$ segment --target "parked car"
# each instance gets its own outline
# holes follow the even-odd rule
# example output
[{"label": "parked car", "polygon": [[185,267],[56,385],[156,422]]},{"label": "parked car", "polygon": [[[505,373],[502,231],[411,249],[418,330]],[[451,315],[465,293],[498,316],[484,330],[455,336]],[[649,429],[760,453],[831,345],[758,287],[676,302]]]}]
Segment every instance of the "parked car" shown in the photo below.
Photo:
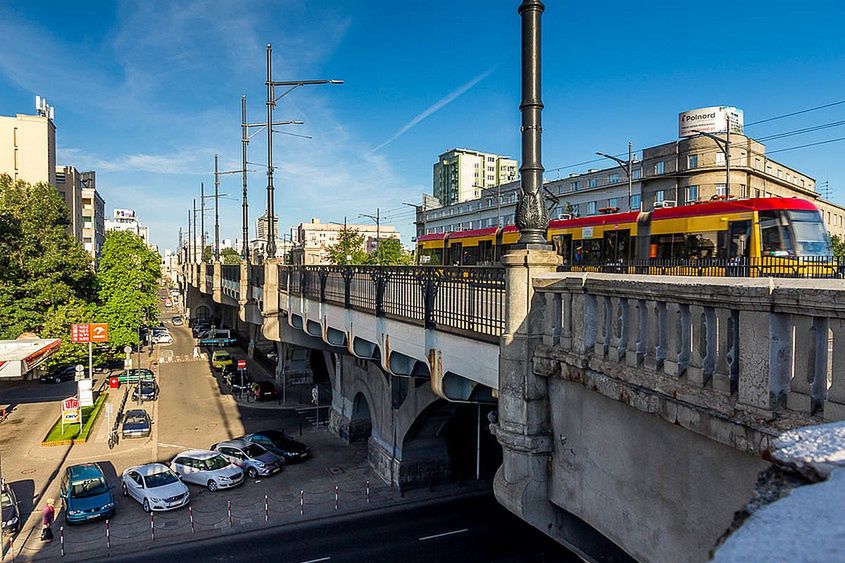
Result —
[{"label": "parked car", "polygon": [[250,392],[254,379],[248,371],[244,370],[243,374],[242,374],[232,366],[225,366],[223,369],[222,376],[224,381],[232,393]]},{"label": "parked car", "polygon": [[103,373],[108,373],[114,370],[118,370],[123,369],[124,365],[124,359],[120,358],[106,358],[108,359],[101,360],[99,364],[94,367],[94,372],[102,374]]},{"label": "parked car", "polygon": [[132,394],[132,400],[137,401],[139,400],[139,386],[140,388],[140,399],[144,401],[153,401],[157,399],[159,391],[159,387],[155,381],[141,381],[135,385]]},{"label": "parked car", "polygon": [[154,333],[152,337],[152,342],[158,344],[169,344],[173,342],[172,336],[169,332],[163,331],[165,332],[160,332],[156,334]]},{"label": "parked car", "polygon": [[152,463],[144,465],[131,467],[124,471],[122,477],[122,495],[133,498],[142,504],[144,512],[170,510],[186,506],[190,500],[190,493],[187,487],[179,478],[175,472],[165,465],[160,463]]},{"label": "parked car", "polygon": [[183,320],[181,316],[175,316],[171,318],[171,323],[175,326],[180,326],[183,324]]},{"label": "parked car", "polygon": [[192,336],[195,338],[199,337],[202,334],[208,331],[211,327],[210,323],[203,321],[196,321],[191,325],[192,331]]},{"label": "parked car", "polygon": [[236,486],[244,482],[244,474],[242,470],[217,451],[203,450],[188,450],[177,455],[170,464],[171,469],[185,482],[207,487],[211,492]]},{"label": "parked car", "polygon": [[281,470],[284,460],[280,457],[270,452],[258,444],[247,442],[243,440],[230,440],[213,445],[212,449],[220,453],[227,459],[245,471],[249,478],[254,479],[260,476],[269,476]]},{"label": "parked car", "polygon": [[280,395],[272,381],[261,381],[252,384],[252,388],[253,398],[257,401],[279,400]]},{"label": "parked car", "polygon": [[38,380],[42,383],[59,383],[67,381],[73,381],[76,375],[75,366],[67,366],[65,367],[59,368],[46,374],[41,376]]},{"label": "parked car", "polygon": [[233,359],[227,350],[218,350],[213,352],[212,357],[212,366],[216,369],[222,370],[225,366],[229,366],[233,364]]},{"label": "parked car", "polygon": [[121,384],[134,383],[146,380],[152,381],[155,377],[154,373],[150,370],[145,368],[133,368],[131,369],[123,370],[115,375],[115,376]]},{"label": "parked car", "polygon": [[81,523],[103,518],[111,518],[115,512],[115,504],[112,492],[112,487],[108,485],[105,475],[98,463],[86,463],[67,467],[64,472],[60,486],[60,494],[64,504],[65,518],[67,524]]},{"label": "parked car", "polygon": [[275,363],[273,364],[278,363],[278,353],[274,351],[271,351],[266,353],[266,357],[269,361]]},{"label": "parked car", "polygon": [[122,436],[125,438],[131,438],[146,437],[150,435],[152,422],[149,415],[145,409],[133,409],[125,412],[122,428]]},{"label": "parked car", "polygon": [[5,480],[0,481],[0,512],[2,512],[2,530],[4,534],[14,534],[19,530],[21,525],[20,518],[20,510],[14,492]]},{"label": "parked car", "polygon": [[267,430],[244,435],[242,439],[253,443],[257,443],[272,453],[284,458],[286,462],[303,460],[309,456],[310,450],[308,446],[289,437],[283,432],[275,430]]}]

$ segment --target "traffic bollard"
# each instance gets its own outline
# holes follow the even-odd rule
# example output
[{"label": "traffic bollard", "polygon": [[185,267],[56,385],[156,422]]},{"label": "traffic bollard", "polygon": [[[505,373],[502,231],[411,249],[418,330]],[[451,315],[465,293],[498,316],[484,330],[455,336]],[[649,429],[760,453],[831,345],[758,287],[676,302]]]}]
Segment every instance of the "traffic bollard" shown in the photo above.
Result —
[{"label": "traffic bollard", "polygon": [[300,515],[304,515],[304,490],[300,490]]},{"label": "traffic bollard", "polygon": [[111,546],[110,541],[110,536],[109,519],[105,519],[105,531],[107,543],[107,549],[110,549]]},{"label": "traffic bollard", "polygon": [[366,482],[366,503],[369,504],[370,502],[370,483],[368,479]]},{"label": "traffic bollard", "polygon": [[339,487],[337,486],[335,486],[335,508],[336,512],[338,510],[339,492]]},{"label": "traffic bollard", "polygon": [[15,563],[14,539],[15,538],[10,538],[9,542],[9,546],[11,557],[11,559],[12,563]]},{"label": "traffic bollard", "polygon": [[60,525],[60,546],[61,556],[63,557],[65,556],[64,539],[64,527]]},{"label": "traffic bollard", "polygon": [[192,511],[192,507],[189,506],[188,512],[189,514],[189,518],[192,534],[196,533],[195,532],[195,527],[193,515]]},{"label": "traffic bollard", "polygon": [[227,509],[229,525],[231,527],[233,526],[233,522],[231,506],[231,500],[230,500],[228,501],[227,502]]},{"label": "traffic bollard", "polygon": [[150,515],[150,520],[151,540],[154,541],[155,539],[155,535],[154,518],[154,514],[151,510]]},{"label": "traffic bollard", "polygon": [[265,518],[265,522],[268,522],[269,518],[269,508],[268,495],[265,494],[264,498]]}]

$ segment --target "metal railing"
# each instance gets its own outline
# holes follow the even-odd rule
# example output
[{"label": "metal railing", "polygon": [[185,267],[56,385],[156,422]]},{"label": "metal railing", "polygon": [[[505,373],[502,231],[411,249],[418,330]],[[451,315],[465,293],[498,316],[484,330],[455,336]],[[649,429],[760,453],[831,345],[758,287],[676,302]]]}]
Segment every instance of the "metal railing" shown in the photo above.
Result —
[{"label": "metal railing", "polygon": [[223,264],[222,267],[222,278],[229,281],[236,282],[240,282],[241,265],[227,265]]},{"label": "metal railing", "polygon": [[314,301],[333,304],[342,307],[423,326],[427,328],[464,335],[497,343],[504,327],[505,291],[505,269],[501,267],[454,267],[300,266],[279,266],[279,290]]},{"label": "metal railing", "polygon": [[259,265],[250,265],[250,282],[252,286],[259,287],[263,287],[264,283],[264,265],[263,264]]},{"label": "metal railing", "polygon": [[832,257],[821,256],[791,257],[768,256],[753,258],[736,258],[732,259],[716,258],[647,259],[624,261],[601,260],[593,261],[587,259],[566,263],[557,269],[563,272],[589,272],[623,274],[713,277],[761,277],[841,279],[845,278],[845,261]]}]

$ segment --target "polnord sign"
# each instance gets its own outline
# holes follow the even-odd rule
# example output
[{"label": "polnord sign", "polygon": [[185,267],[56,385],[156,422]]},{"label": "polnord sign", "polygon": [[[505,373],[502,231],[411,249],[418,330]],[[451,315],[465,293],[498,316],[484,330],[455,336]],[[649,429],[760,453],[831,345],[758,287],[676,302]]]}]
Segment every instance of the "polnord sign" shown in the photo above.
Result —
[{"label": "polnord sign", "polygon": [[729,122],[733,133],[743,134],[744,116],[743,111],[734,107],[724,106],[713,106],[688,111],[679,114],[679,137],[687,137],[696,136],[698,132],[713,133],[725,133],[728,129]]}]

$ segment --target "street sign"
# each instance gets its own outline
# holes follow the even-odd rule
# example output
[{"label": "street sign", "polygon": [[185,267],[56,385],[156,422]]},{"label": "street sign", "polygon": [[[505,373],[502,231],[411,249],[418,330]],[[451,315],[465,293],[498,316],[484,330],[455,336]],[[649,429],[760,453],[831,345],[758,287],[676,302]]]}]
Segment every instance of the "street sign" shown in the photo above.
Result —
[{"label": "street sign", "polygon": [[90,337],[90,341],[95,343],[102,342],[108,342],[108,323],[91,323],[89,326]]},{"label": "street sign", "polygon": [[246,360],[240,359],[238,360],[237,361],[237,368],[240,369],[245,369],[246,367]]},{"label": "street sign", "polygon": [[86,323],[87,324],[73,324],[71,327],[71,341],[74,343],[86,343],[90,342],[90,325]]},{"label": "street sign", "polygon": [[93,398],[92,379],[85,379],[78,381],[78,389],[79,403],[81,407],[89,406],[93,406],[94,402]]},{"label": "street sign", "polygon": [[64,399],[62,403],[62,416],[61,420],[62,428],[62,432],[64,432],[64,425],[71,424],[81,423],[81,412],[79,406],[79,400],[75,397],[69,397],[71,398]]},{"label": "street sign", "polygon": [[63,410],[79,410],[79,400],[75,397],[70,397],[63,400],[62,406]]}]

